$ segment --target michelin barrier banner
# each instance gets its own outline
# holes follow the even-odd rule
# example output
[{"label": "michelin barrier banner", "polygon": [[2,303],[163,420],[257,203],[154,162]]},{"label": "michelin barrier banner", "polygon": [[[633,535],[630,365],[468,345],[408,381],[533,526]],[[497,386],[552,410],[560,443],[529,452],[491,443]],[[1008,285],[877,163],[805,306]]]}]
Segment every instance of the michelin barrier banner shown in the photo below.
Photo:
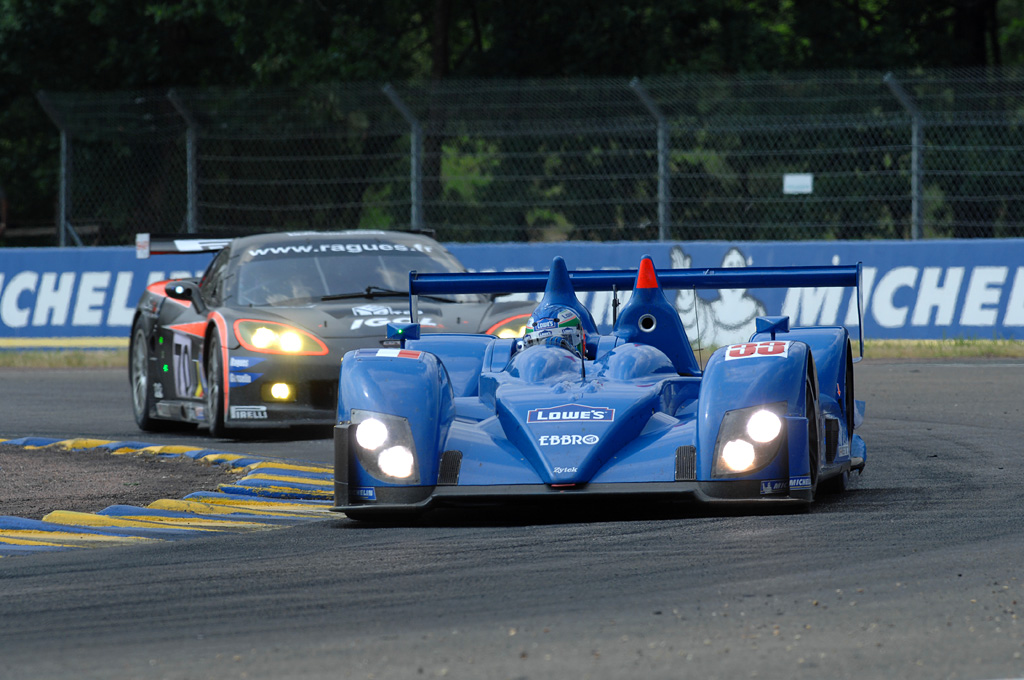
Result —
[{"label": "michelin barrier banner", "polygon": [[[562,256],[570,269],[637,268],[642,255],[651,254],[658,268],[695,268],[863,263],[864,328],[867,339],[1024,338],[1024,240],[946,240],[942,241],[673,243],[646,242],[533,244],[450,244],[449,249],[470,269],[480,271],[513,270],[546,270],[554,256]],[[212,254],[160,255],[138,260],[133,247],[107,248],[0,249],[0,348],[45,347],[126,347],[136,302],[147,285],[164,279],[201,275]],[[859,323],[854,295],[849,290],[804,288],[783,290],[668,291],[692,337],[707,346],[747,340],[758,315],[789,315],[793,325],[844,324],[855,334]],[[613,319],[613,293],[580,294],[600,325],[608,327]],[[629,291],[617,294],[624,303]]]}]

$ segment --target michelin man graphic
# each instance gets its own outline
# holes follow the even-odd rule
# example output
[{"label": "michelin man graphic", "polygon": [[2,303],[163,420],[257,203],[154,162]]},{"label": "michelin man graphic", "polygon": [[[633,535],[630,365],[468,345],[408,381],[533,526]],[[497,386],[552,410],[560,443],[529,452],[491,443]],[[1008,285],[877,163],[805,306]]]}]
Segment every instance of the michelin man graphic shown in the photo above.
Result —
[{"label": "michelin man graphic", "polygon": [[[697,295],[696,291],[680,289],[676,294],[675,304],[691,341],[703,348],[726,346],[730,344],[746,342],[755,331],[755,318],[766,315],[765,304],[747,293],[747,289],[721,289],[718,298],[708,301]],[[741,251],[735,246],[727,251],[721,263],[722,267],[745,267],[749,264]],[[691,268],[692,259],[680,246],[673,246],[670,254],[673,269]]]}]

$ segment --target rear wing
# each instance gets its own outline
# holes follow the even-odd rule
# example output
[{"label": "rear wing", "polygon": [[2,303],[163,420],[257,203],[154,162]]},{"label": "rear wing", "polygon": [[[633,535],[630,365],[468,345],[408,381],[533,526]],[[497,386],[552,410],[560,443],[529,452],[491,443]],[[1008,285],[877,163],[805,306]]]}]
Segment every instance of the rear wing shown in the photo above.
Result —
[{"label": "rear wing", "polygon": [[[862,287],[862,262],[855,265],[715,268],[703,269],[656,269],[656,275],[660,288],[667,289],[710,290],[736,288],[796,288],[825,287],[855,288],[856,292],[860,353],[863,358],[864,346]],[[415,324],[417,317],[417,299],[419,295],[436,295],[468,293],[489,294],[530,293],[543,292],[548,280],[549,272],[425,273],[411,271],[409,281],[411,321]],[[632,290],[639,270],[626,270],[569,271],[571,283],[576,292]]]},{"label": "rear wing", "polygon": [[223,237],[192,235],[188,236],[142,233],[137,233],[136,238],[136,259],[146,259],[153,254],[193,253],[219,251],[226,247],[233,239]]}]

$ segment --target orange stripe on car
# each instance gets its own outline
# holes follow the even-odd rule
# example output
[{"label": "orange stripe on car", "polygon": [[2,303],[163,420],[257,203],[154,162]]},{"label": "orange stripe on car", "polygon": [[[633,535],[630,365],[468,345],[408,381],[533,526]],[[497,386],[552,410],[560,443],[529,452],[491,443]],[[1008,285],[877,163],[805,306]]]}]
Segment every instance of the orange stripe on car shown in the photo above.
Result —
[{"label": "orange stripe on car", "polygon": [[183,333],[201,338],[205,336],[206,329],[208,325],[206,321],[200,321],[198,322],[184,323],[167,326],[168,329],[174,331]]}]

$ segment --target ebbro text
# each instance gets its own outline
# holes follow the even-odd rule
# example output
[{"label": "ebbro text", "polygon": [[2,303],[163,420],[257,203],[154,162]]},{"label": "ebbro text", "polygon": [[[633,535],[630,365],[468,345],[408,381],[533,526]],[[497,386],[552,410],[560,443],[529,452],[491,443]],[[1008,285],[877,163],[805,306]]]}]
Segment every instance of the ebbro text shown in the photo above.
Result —
[{"label": "ebbro text", "polygon": [[599,439],[598,435],[588,434],[586,435],[544,435],[539,437],[538,442],[540,446],[559,446],[582,445],[593,445],[598,443]]}]

